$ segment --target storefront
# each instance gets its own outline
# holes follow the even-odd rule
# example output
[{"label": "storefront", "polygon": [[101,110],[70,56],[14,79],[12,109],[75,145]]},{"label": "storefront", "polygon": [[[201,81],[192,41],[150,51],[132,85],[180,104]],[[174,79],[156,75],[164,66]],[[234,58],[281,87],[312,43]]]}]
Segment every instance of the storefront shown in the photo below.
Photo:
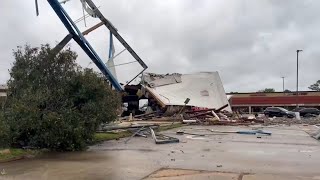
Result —
[{"label": "storefront", "polygon": [[232,93],[227,94],[232,96],[229,101],[233,111],[239,111],[247,113],[261,112],[267,107],[275,106],[278,107],[282,107],[286,108],[290,110],[294,109],[297,105],[297,103],[299,107],[313,107],[320,108],[320,92],[312,91],[302,91],[298,93],[298,95],[294,92],[286,93],[281,92],[265,93],[261,92],[249,93]]}]

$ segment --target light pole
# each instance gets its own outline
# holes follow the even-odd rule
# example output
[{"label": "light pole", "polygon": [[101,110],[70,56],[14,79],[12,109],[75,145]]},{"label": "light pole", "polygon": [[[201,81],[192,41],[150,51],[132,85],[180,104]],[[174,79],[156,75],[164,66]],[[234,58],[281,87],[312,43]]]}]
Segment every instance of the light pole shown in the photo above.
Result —
[{"label": "light pole", "polygon": [[[282,78],[283,88],[283,95],[285,98],[285,93],[284,82],[284,78],[286,77],[282,76],[284,77],[280,77]],[[285,107],[285,103],[283,106]]]},{"label": "light pole", "polygon": [[299,104],[298,98],[299,94],[298,96],[298,76],[299,62],[298,64],[299,60],[299,52],[304,51],[302,50],[296,50],[297,54],[297,72],[296,87],[296,105],[297,109],[299,106],[298,102]]},{"label": "light pole", "polygon": [[284,87],[284,78],[286,77],[281,77],[283,81],[283,94],[285,90]]}]

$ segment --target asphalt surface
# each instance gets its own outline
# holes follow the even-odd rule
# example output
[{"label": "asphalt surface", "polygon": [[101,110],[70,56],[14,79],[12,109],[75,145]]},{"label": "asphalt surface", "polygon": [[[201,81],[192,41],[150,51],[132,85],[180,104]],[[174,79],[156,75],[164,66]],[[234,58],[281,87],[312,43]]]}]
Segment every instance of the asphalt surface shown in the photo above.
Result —
[{"label": "asphalt surface", "polygon": [[[318,127],[298,125],[300,126],[277,126],[263,127],[262,130],[272,132],[272,136],[254,135],[247,135],[232,133],[213,133],[208,130],[221,131],[236,131],[257,129],[257,127],[232,126],[188,126],[163,132],[163,134],[179,138],[181,143],[156,145],[152,138],[135,137],[125,144],[126,138],[115,141],[109,141],[93,146],[87,152],[61,153],[46,154],[38,158],[0,164],[0,170],[5,169],[6,175],[0,175],[0,179],[85,179],[219,179],[320,179],[319,165],[320,161],[320,142],[310,137],[308,133],[316,131]],[[176,135],[177,129],[188,133],[205,134],[205,136],[187,135]]]}]

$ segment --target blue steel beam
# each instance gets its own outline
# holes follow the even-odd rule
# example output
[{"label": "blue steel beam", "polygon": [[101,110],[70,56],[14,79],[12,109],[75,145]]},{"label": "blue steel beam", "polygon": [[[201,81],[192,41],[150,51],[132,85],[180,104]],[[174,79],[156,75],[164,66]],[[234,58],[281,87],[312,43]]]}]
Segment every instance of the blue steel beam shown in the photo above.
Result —
[{"label": "blue steel beam", "polygon": [[109,42],[110,40],[109,45],[109,57],[108,55],[109,61],[113,55],[114,57],[113,50],[114,52],[113,47],[113,40],[112,33],[110,30],[110,33]]},{"label": "blue steel beam", "polygon": [[144,69],[145,71],[148,67],[142,60],[135,52],[130,46],[122,37],[118,32],[117,30],[112,24],[109,20],[107,20],[92,1],[93,0],[85,0],[88,6],[93,10],[96,15],[105,25],[110,31],[128,51]]},{"label": "blue steel beam", "polygon": [[121,91],[123,90],[119,83],[114,77],[111,73],[98,55],[94,50],[87,40],[84,37],[80,31],[61,5],[57,0],[47,0],[55,12],[69,32],[72,36],[73,38],[84,51],[96,65],[100,70],[109,80],[113,86],[116,90]]}]

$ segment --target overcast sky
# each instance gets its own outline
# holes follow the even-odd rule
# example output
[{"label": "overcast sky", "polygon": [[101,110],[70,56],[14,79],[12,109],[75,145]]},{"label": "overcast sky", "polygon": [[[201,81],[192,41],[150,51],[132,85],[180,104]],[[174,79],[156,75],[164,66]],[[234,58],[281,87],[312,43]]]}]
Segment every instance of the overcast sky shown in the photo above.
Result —
[{"label": "overcast sky", "polygon": [[[226,92],[235,91],[242,92],[259,90],[265,88],[274,88],[278,91],[282,91],[282,76],[285,76],[285,89],[295,90],[296,82],[296,49],[303,49],[299,59],[300,63],[299,88],[303,90],[308,90],[308,86],[320,79],[319,69],[320,65],[320,24],[319,17],[320,1],[314,0],[261,0],[257,1],[247,0],[109,0],[93,0],[101,11],[114,25],[120,33],[149,67],[148,72],[163,73],[190,73],[204,71],[219,71]],[[0,36],[0,84],[6,83],[9,78],[8,70],[13,63],[12,49],[19,45],[30,44],[35,47],[48,42],[53,46],[63,38],[68,32],[49,5],[46,0],[40,0],[39,4],[40,16],[35,15],[34,0],[2,0],[0,10],[1,21]],[[105,61],[108,54],[109,33],[105,27],[101,27],[86,37]],[[125,82],[138,73],[141,69],[137,63],[117,67],[117,75],[121,82]],[[74,20],[82,16],[80,0],[72,0],[63,6]],[[94,68],[93,64],[89,65],[90,60],[73,40],[69,46],[79,54],[78,62],[81,66]],[[125,52],[115,59],[115,64],[133,61],[129,53]],[[83,21],[77,24],[82,31],[99,22],[93,18],[86,18],[87,26],[86,28]],[[116,41],[116,52],[120,52],[124,48]]]}]

